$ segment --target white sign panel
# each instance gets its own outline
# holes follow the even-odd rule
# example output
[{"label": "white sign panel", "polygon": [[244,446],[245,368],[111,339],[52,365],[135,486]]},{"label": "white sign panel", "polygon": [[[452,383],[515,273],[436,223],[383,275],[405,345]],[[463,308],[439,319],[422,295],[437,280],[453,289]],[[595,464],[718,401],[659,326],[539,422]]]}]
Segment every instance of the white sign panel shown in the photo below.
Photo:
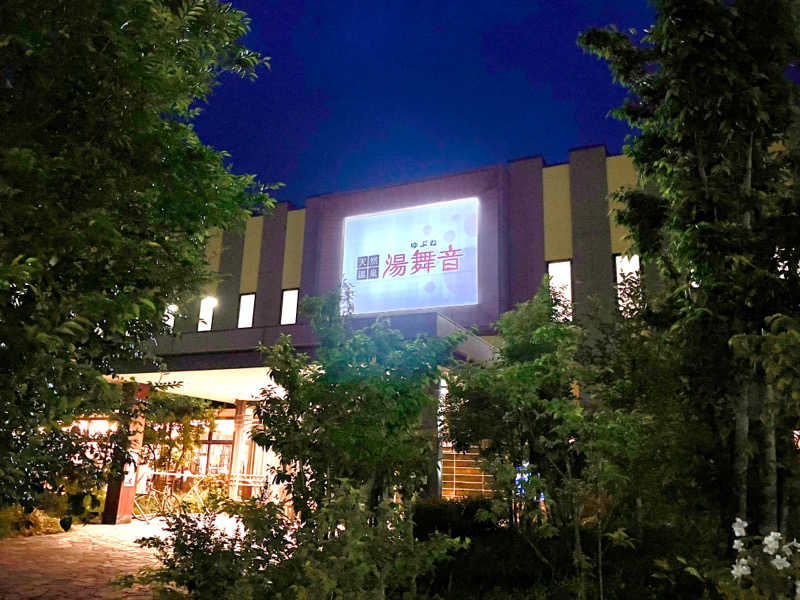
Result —
[{"label": "white sign panel", "polygon": [[474,197],[392,211],[348,217],[344,221],[343,277],[353,289],[354,314],[478,304],[478,227],[479,199]]}]

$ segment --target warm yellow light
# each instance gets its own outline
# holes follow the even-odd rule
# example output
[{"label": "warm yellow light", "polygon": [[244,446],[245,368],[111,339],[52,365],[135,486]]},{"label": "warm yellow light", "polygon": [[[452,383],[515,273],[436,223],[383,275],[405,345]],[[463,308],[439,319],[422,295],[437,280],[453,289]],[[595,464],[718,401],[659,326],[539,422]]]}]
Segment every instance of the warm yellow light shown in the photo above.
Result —
[{"label": "warm yellow light", "polygon": [[218,303],[217,299],[211,296],[207,296],[201,301],[197,331],[199,332],[211,330],[213,317],[213,312]]}]

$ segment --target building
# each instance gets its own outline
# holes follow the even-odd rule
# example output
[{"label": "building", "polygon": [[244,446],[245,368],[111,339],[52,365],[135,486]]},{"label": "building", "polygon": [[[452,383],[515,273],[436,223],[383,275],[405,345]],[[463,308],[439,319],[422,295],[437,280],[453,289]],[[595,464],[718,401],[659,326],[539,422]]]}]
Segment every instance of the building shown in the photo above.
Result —
[{"label": "building", "polygon": [[[541,157],[522,158],[508,163],[410,183],[349,192],[325,194],[309,198],[303,210],[280,203],[271,216],[250,218],[244,234],[222,233],[208,247],[209,264],[227,277],[193,307],[182,307],[189,317],[173,323],[178,336],[159,340],[158,351],[166,360],[170,373],[127,373],[138,381],[182,381],[177,392],[231,403],[223,440],[209,436],[205,467],[251,478],[266,458],[249,446],[246,433],[252,414],[247,401],[264,385],[266,374],[255,345],[275,343],[281,333],[290,333],[297,348],[313,352],[315,341],[309,326],[297,319],[298,300],[339,288],[343,276],[353,290],[352,312],[359,320],[390,315],[393,326],[410,336],[420,333],[440,335],[476,325],[478,332],[458,349],[465,358],[484,360],[492,358],[493,321],[516,304],[534,295],[546,271],[573,301],[576,316],[586,313],[589,296],[612,299],[619,271],[632,267],[621,255],[628,249],[624,230],[610,219],[609,193],[624,186],[637,186],[637,177],[629,157],[608,155],[603,145],[572,150],[567,163],[546,166]],[[485,491],[487,483],[470,458],[444,450],[440,491],[447,497]]]}]

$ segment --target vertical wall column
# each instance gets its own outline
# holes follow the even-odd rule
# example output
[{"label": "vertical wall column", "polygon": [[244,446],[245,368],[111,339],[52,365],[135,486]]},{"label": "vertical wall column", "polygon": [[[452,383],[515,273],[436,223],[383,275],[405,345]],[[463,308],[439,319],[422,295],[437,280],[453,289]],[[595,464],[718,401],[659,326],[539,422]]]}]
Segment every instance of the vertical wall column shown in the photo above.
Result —
[{"label": "vertical wall column", "polygon": [[259,264],[253,323],[254,327],[274,326],[278,325],[280,320],[281,300],[281,284],[284,256],[287,222],[288,204],[281,203],[276,205],[271,215],[263,220],[263,230],[260,251],[261,255]]},{"label": "vertical wall column", "polygon": [[606,153],[604,145],[570,151],[570,195],[572,212],[573,282],[574,311],[577,320],[586,317],[591,311],[590,299],[595,298],[602,302],[613,301],[614,269],[611,253],[611,240],[608,215]]},{"label": "vertical wall column", "polygon": [[237,327],[240,284],[244,244],[244,238],[241,234],[224,232],[222,240],[222,248],[218,271],[226,276],[218,283],[216,292],[217,304],[214,310],[212,321],[212,330],[233,329]]},{"label": "vertical wall column", "polygon": [[325,217],[324,211],[320,205],[323,200],[319,198],[309,198],[306,203],[305,214],[305,225],[300,287],[300,296],[304,297],[318,295],[332,290],[320,290],[318,281],[320,256],[321,251],[319,238],[324,230],[322,221]]},{"label": "vertical wall column", "polygon": [[247,408],[247,402],[244,400],[235,400],[234,430],[229,489],[229,497],[236,500],[240,499],[240,476],[246,471],[247,463],[247,441],[250,431],[250,420]]},{"label": "vertical wall column", "polygon": [[[129,523],[132,518],[133,503],[136,491],[137,478],[140,474],[139,463],[139,452],[142,444],[145,421],[141,415],[132,420],[130,427],[130,457],[134,462],[128,462],[126,457],[122,456],[122,450],[118,450],[119,454],[114,458],[126,461],[123,473],[109,480],[102,520],[103,524],[118,524]],[[135,407],[145,401],[149,392],[148,384],[123,383],[123,392],[130,407]]]},{"label": "vertical wall column", "polygon": [[508,267],[507,276],[509,291],[508,303],[510,308],[533,297],[538,289],[545,271],[543,184],[543,160],[540,156],[513,161],[509,165],[508,245]]}]

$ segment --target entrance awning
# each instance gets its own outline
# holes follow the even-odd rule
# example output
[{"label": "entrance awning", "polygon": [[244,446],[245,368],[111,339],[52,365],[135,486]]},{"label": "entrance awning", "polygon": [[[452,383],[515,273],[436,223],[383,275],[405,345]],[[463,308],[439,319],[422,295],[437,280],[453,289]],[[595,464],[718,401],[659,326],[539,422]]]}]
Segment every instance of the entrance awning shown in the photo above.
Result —
[{"label": "entrance awning", "polygon": [[[271,344],[276,342],[280,332],[290,332],[296,347],[313,355],[316,343],[308,326],[292,326],[287,328],[257,328],[191,333],[161,341],[158,348],[168,366],[176,370],[163,372],[144,368],[139,372],[133,369],[118,375],[117,380],[156,384],[173,383],[178,384],[166,390],[172,393],[231,403],[237,400],[249,400],[259,395],[262,388],[275,385],[269,376],[269,370],[263,366],[257,366],[262,360],[255,347],[258,343]],[[459,332],[465,333],[465,339],[455,348],[455,356],[461,360],[480,362],[492,361],[497,349],[479,337],[468,332],[453,321],[438,313],[417,313],[392,316],[391,325],[410,339],[422,332],[435,338]],[[374,318],[360,317],[355,319],[357,326],[366,327]]]},{"label": "entrance awning", "polygon": [[260,394],[262,388],[275,385],[269,376],[269,370],[265,367],[250,367],[248,368],[218,369],[183,371],[130,373],[118,375],[113,381],[135,381],[139,383],[158,384],[179,384],[173,387],[165,388],[167,392],[229,403],[233,403],[237,400],[249,400]]}]

